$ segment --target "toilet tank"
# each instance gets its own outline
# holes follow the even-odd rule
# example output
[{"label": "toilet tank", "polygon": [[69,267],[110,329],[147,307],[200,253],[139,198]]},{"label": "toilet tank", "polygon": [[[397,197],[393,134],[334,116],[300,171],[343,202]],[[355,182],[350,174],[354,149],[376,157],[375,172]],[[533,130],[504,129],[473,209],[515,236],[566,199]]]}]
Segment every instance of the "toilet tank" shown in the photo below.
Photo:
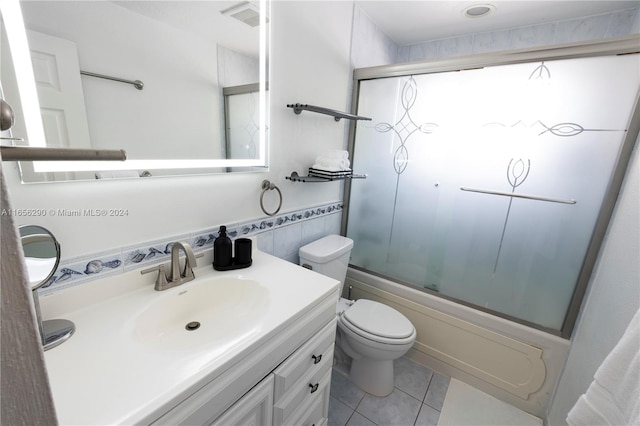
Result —
[{"label": "toilet tank", "polygon": [[339,235],[330,235],[305,245],[299,249],[300,265],[308,268],[323,275],[339,280],[343,285],[345,280],[350,257],[351,250],[353,246],[353,240]]}]

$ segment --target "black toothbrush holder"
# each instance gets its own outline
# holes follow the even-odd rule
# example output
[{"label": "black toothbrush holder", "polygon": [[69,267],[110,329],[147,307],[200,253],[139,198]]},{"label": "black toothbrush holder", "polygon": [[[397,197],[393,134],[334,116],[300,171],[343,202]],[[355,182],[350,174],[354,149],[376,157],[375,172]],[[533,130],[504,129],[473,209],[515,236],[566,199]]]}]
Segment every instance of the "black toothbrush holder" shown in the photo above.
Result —
[{"label": "black toothbrush holder", "polygon": [[252,265],[252,240],[248,238],[238,238],[233,243],[235,254],[228,262],[221,263],[215,261],[216,257],[216,246],[214,243],[214,260],[213,267],[215,270],[224,271],[247,268]]}]

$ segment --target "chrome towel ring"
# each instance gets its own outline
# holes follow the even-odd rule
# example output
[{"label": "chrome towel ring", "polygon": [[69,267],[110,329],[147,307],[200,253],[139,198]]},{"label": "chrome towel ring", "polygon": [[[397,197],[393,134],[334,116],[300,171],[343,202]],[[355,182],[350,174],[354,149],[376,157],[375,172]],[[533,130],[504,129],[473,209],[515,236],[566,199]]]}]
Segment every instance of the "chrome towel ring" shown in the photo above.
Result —
[{"label": "chrome towel ring", "polygon": [[[263,180],[262,185],[263,190],[260,197],[260,206],[263,212],[269,216],[273,216],[277,214],[282,206],[283,197],[281,192],[279,188],[268,180]],[[265,208],[263,202],[264,195],[267,190],[272,190],[274,189],[278,191],[279,197],[279,204],[277,208],[274,212],[268,212]]]}]

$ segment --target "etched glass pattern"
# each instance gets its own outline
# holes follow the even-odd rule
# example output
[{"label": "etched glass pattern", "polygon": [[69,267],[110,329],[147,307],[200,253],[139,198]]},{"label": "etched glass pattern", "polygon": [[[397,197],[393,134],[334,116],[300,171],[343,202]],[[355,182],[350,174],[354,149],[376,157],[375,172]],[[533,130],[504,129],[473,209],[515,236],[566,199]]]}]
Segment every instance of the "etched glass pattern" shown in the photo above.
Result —
[{"label": "etched glass pattern", "polygon": [[611,174],[615,166],[638,88],[640,77],[638,55],[573,59],[488,67],[479,69],[368,80],[360,82],[358,113],[373,118],[372,122],[358,122],[352,166],[369,177],[351,183],[347,235],[355,240],[351,263],[356,267],[469,304],[548,329],[561,329],[587,250]]}]

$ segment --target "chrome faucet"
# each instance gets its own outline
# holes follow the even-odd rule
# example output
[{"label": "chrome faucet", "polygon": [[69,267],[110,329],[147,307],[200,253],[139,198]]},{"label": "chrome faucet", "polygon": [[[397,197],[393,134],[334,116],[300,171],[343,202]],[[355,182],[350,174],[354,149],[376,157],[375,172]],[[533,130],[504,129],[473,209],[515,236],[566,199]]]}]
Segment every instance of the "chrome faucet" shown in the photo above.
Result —
[{"label": "chrome faucet", "polygon": [[[158,291],[166,290],[173,287],[189,282],[195,278],[192,267],[197,266],[196,259],[192,249],[188,243],[184,242],[173,242],[171,250],[171,264],[170,266],[171,272],[168,278],[165,273],[165,265],[161,264],[155,267],[140,271],[143,274],[158,270],[158,275],[156,280],[154,289]],[[180,271],[180,263],[179,254],[181,249],[186,254],[184,269]]]}]

